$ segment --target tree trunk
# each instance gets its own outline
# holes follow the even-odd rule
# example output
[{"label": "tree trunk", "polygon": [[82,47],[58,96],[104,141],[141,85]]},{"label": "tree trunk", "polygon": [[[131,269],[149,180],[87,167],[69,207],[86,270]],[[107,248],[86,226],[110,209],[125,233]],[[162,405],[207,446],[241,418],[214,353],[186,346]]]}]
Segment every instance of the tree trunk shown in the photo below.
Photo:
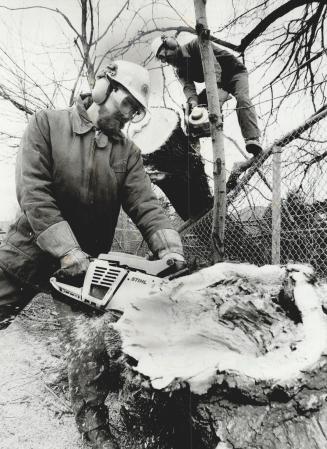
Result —
[{"label": "tree trunk", "polygon": [[[162,281],[162,294],[135,301],[126,307],[121,318],[114,324],[110,312],[99,318],[90,318],[87,325],[105,329],[105,339],[112,368],[110,382],[116,385],[120,380],[120,390],[110,394],[108,400],[111,428],[122,449],[148,448],[155,449],[325,449],[327,445],[325,428],[327,423],[326,380],[327,323],[325,315],[327,286],[317,284],[313,271],[305,266],[295,265],[287,267],[221,263],[171,282]],[[43,295],[32,302],[21,318],[0,334],[1,376],[0,389],[1,447],[13,449],[43,449],[45,440],[49,447],[77,449],[83,446],[78,436],[69,404],[62,351],[59,345],[60,335],[55,312],[47,298]]]},{"label": "tree trunk", "polygon": [[138,145],[141,150],[145,167],[153,183],[157,185],[165,194],[176,211],[183,220],[199,216],[212,207],[213,201],[203,163],[200,154],[194,149],[195,141],[191,141],[184,133],[181,127],[180,117],[175,110],[161,107],[151,108],[151,118],[148,122],[131,125],[128,130],[129,137]]},{"label": "tree trunk", "polygon": [[107,339],[109,352],[121,344],[124,364],[123,385],[117,402],[121,412],[115,424],[123,449],[142,447],[161,449],[225,449],[229,448],[252,449],[322,449],[327,447],[327,439],[324,429],[327,422],[327,389],[325,383],[326,372],[327,324],[322,308],[322,289],[316,285],[314,275],[310,268],[296,265],[283,268],[276,266],[255,267],[250,265],[221,263],[164,286],[162,294],[132,304],[117,323],[111,326]]},{"label": "tree trunk", "polygon": [[225,163],[224,147],[223,128],[223,122],[219,99],[217,82],[214,63],[214,56],[212,47],[209,39],[210,33],[207,23],[206,12],[206,0],[194,0],[194,4],[196,17],[196,28],[198,33],[198,37],[208,101],[210,124],[210,130],[212,142],[213,156],[214,203],[213,212],[212,233],[213,255],[213,261],[218,262],[224,260],[224,239],[226,212],[226,196]]}]

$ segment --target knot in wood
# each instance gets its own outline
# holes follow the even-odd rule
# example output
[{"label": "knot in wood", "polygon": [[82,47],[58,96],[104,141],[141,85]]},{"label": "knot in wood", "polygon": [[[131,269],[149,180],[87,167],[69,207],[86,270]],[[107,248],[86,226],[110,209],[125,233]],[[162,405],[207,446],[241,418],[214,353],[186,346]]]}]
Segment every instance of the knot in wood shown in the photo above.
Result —
[{"label": "knot in wood", "polygon": [[210,113],[208,117],[211,124],[212,122],[213,124],[217,122],[218,120],[218,114],[214,113]]},{"label": "knot in wood", "polygon": [[206,40],[209,40],[210,38],[210,30],[207,28],[201,23],[197,22],[195,27],[197,35]]}]

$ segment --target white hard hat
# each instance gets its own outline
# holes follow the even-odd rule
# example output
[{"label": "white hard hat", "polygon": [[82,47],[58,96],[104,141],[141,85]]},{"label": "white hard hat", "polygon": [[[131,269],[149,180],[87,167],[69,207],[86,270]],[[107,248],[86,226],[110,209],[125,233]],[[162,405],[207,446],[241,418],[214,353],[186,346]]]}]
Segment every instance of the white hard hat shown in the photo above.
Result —
[{"label": "white hard hat", "polygon": [[111,63],[102,71],[99,79],[96,83],[92,92],[93,99],[96,103],[100,104],[106,100],[108,93],[109,82],[107,81],[107,86],[104,80],[113,80],[121,85],[146,109],[148,108],[148,104],[150,93],[150,79],[148,70],[137,64],[128,61],[120,60],[116,60]]}]

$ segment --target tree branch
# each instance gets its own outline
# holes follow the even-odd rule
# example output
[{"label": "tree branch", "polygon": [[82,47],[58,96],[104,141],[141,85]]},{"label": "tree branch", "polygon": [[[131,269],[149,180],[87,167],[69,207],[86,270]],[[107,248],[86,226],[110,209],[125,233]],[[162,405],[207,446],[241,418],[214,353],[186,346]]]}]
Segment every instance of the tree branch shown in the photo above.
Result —
[{"label": "tree branch", "polygon": [[13,106],[14,106],[21,111],[29,115],[31,115],[35,112],[32,110],[27,106],[20,103],[15,100],[5,92],[5,90],[0,85],[0,97],[1,97],[6,100],[13,104]]},{"label": "tree branch", "polygon": [[243,53],[248,46],[256,39],[273,23],[278,19],[282,17],[291,11],[301,6],[307,5],[310,3],[314,3],[327,4],[327,0],[289,0],[289,1],[275,10],[262,20],[258,25],[254,27],[252,31],[245,36],[241,41],[241,45],[237,46],[237,50]]},{"label": "tree branch", "polygon": [[[159,27],[145,31],[141,31],[137,34],[137,38],[140,38],[145,36],[151,34],[158,32],[162,32],[175,31],[177,35],[183,32],[187,32],[195,35],[197,34],[195,29],[191,27],[185,26],[170,26],[168,27]],[[219,45],[221,45],[225,47],[235,51],[239,51],[239,46],[231,43],[227,41],[216,38],[214,36],[210,35],[209,39]]]},{"label": "tree branch", "polygon": [[131,0],[126,0],[126,1],[122,7],[112,20],[110,21],[108,25],[104,31],[92,44],[93,45],[97,44],[106,34],[110,28],[120,15],[125,8],[129,5],[129,1]]},{"label": "tree branch", "polygon": [[80,35],[76,28],[73,25],[67,16],[61,11],[57,8],[52,8],[41,6],[20,7],[12,8],[11,8],[0,4],[0,8],[13,11],[18,10],[40,9],[42,9],[50,11],[57,13],[62,16],[69,26],[76,34],[79,38],[80,36]]}]

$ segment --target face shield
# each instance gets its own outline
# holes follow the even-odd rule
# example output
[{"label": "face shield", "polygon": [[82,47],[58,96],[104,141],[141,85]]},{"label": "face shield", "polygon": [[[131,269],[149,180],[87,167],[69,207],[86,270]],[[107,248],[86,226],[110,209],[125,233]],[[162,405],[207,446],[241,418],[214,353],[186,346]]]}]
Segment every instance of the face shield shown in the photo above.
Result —
[{"label": "face shield", "polygon": [[118,109],[123,116],[127,119],[133,123],[137,123],[144,119],[146,112],[145,108],[125,89],[121,86],[117,85],[114,89],[113,93],[114,95],[114,99]]}]

